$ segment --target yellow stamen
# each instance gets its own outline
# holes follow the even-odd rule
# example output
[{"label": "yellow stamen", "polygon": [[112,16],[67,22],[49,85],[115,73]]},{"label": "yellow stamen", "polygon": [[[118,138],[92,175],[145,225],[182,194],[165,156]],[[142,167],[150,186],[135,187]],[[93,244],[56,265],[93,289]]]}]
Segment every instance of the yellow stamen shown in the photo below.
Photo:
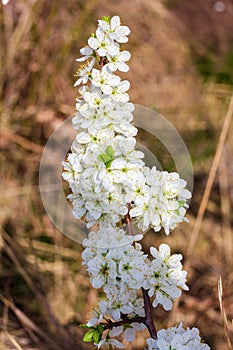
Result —
[{"label": "yellow stamen", "polygon": [[88,63],[81,64],[79,68],[77,70],[74,76],[79,76],[79,73],[83,71],[89,67],[89,61],[86,62]]}]

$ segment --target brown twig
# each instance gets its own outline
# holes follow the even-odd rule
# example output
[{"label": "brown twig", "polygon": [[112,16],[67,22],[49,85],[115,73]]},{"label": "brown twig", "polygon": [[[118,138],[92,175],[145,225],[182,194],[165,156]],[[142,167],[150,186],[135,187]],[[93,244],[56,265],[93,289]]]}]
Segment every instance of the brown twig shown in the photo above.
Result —
[{"label": "brown twig", "polygon": [[104,68],[102,67],[108,63],[108,61],[106,57],[100,57],[100,59],[99,63],[101,68]]},{"label": "brown twig", "polygon": [[110,321],[112,320],[108,320],[107,324],[104,324],[105,331],[107,329],[112,329],[115,327],[121,326],[124,324],[131,324],[135,322],[137,323],[141,323],[145,324],[152,338],[156,339],[157,338],[157,334],[153,320],[150,299],[148,293],[144,288],[142,288],[143,298],[144,299],[145,317],[136,316],[132,318],[128,318],[128,317],[124,315],[122,316],[122,320],[115,322]]},{"label": "brown twig", "polygon": [[124,317],[123,319],[119,321],[113,322],[110,320],[105,324],[103,324],[105,330],[108,329],[110,330],[114,328],[115,327],[122,326],[124,324],[131,324],[135,322],[140,323],[144,323],[146,326],[146,317],[144,317],[136,316],[132,318]]},{"label": "brown twig", "polygon": [[125,215],[124,220],[126,224],[128,231],[128,232],[130,235],[134,235],[133,229],[132,226],[131,219],[129,213],[131,206],[132,205],[128,204],[128,213]]},{"label": "brown twig", "polygon": [[156,339],[157,338],[157,334],[153,320],[152,315],[151,305],[149,296],[147,291],[143,288],[142,289],[143,297],[144,301],[144,305],[146,317],[145,323],[147,327],[152,338]]}]

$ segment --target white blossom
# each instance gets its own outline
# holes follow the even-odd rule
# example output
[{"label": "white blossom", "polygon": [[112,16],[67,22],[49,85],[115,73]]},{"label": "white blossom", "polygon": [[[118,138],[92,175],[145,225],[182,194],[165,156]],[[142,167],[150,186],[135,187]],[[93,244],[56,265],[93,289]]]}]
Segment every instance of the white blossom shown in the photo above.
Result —
[{"label": "white blossom", "polygon": [[127,235],[124,229],[114,228],[115,227],[111,227],[100,230],[96,232],[90,232],[88,236],[88,239],[84,239],[82,243],[83,247],[90,247],[100,250],[98,249],[105,248],[103,249],[110,248],[108,249],[113,248],[125,246],[125,245],[130,246],[134,242],[141,240],[143,236],[139,234],[134,236],[130,235]]},{"label": "white blossom", "polygon": [[148,350],[171,350],[169,349],[178,350],[208,350],[211,348],[207,344],[203,343],[199,334],[199,330],[196,328],[191,328],[184,329],[182,326],[182,322],[178,326],[169,328],[167,330],[163,329],[158,332],[156,340],[152,338],[148,338],[147,341],[148,346]]},{"label": "white blossom", "polygon": [[119,336],[119,335],[123,333],[125,338],[128,342],[130,342],[134,340],[136,335],[135,336],[136,331],[142,331],[147,328],[146,327],[144,324],[142,324],[135,322],[133,322],[124,327],[123,326],[119,326],[115,327],[110,331],[110,336],[113,337]]},{"label": "white blossom", "polygon": [[76,74],[79,78],[75,83],[74,86],[77,86],[81,84],[85,84],[87,83],[90,76],[90,73],[94,65],[94,60],[92,60],[86,64],[82,64],[78,70]]},{"label": "white blossom", "polygon": [[110,318],[116,321],[122,321],[122,314],[127,315],[131,318],[137,315],[138,316],[144,317],[145,313],[143,305],[143,299],[138,297],[135,290],[130,289],[126,289],[122,290],[119,286],[113,286],[109,286],[107,297],[103,300],[100,300],[97,307],[93,311],[92,318],[88,321],[87,326],[93,326],[101,322],[105,317]]},{"label": "white blossom", "polygon": [[101,105],[105,105],[109,103],[110,101],[110,99],[102,96],[102,93],[100,89],[99,91],[95,91],[89,92],[88,91],[83,94],[84,101],[88,103],[89,107],[93,108],[97,108],[101,106]]},{"label": "white blossom", "polygon": [[118,16],[113,16],[111,20],[108,22],[103,20],[99,20],[98,22],[99,26],[100,29],[108,35],[108,37],[120,43],[126,43],[128,40],[127,36],[130,34],[130,29],[126,26],[121,26],[120,17]]},{"label": "white blossom", "polygon": [[94,37],[90,37],[88,40],[88,44],[91,49],[96,50],[96,51],[100,57],[104,57],[108,54],[113,56],[118,54],[119,52],[119,45],[109,38],[109,36],[105,35],[105,33],[99,28],[97,28],[96,32]]},{"label": "white blossom", "polygon": [[103,93],[107,95],[111,95],[112,93],[113,88],[119,85],[121,80],[120,77],[114,75],[110,73],[103,67],[102,71],[95,69],[92,70],[92,82],[93,86],[98,87],[100,88]]},{"label": "white blossom", "polygon": [[145,200],[138,205],[135,205],[130,212],[131,217],[137,217],[138,226],[144,231],[146,230],[151,226],[155,231],[159,231],[163,227],[167,235],[176,227],[178,223],[188,220],[184,217],[187,206],[187,200],[191,197],[191,193],[184,188],[186,184],[185,180],[180,179],[179,174],[175,173],[170,174],[165,171],[160,172],[154,167],[151,169],[144,167],[144,171],[146,178],[146,182],[150,188],[149,196],[145,197]]},{"label": "white blossom", "polygon": [[[77,61],[80,62],[82,62],[92,57],[93,57],[93,50],[89,47],[87,46],[80,49],[80,54],[81,54],[84,56],[75,60]],[[94,60],[95,62],[95,57]]]},{"label": "white blossom", "polygon": [[115,339],[107,338],[106,339],[102,339],[98,344],[95,344],[99,346],[96,348],[100,349],[103,346],[107,346],[108,350],[110,345],[113,348],[124,348],[124,345],[122,343]]},{"label": "white blossom", "polygon": [[121,71],[122,72],[127,72],[129,69],[128,64],[127,66],[126,62],[130,61],[131,55],[128,51],[122,51],[117,54],[118,55],[110,56],[112,55],[107,55],[108,62],[106,65],[107,69],[113,72],[114,72],[117,70]]},{"label": "white blossom", "polygon": [[130,85],[129,81],[125,80],[123,81],[121,81],[118,85],[114,87],[109,95],[111,96],[114,101],[119,102],[128,102],[129,100],[129,95],[125,92],[129,90]]},{"label": "white blossom", "polygon": [[[148,268],[148,263],[147,256],[140,250],[134,248],[131,244],[136,241],[142,238],[142,236],[138,235],[131,237],[131,238],[125,235],[123,230],[115,228],[103,228],[95,234],[92,233],[89,240],[84,240],[84,246],[89,247],[83,253],[83,262],[86,266],[91,278],[91,282],[94,288],[99,288],[103,286],[105,291],[108,292],[110,287],[115,285],[120,287],[122,292],[125,289],[138,289],[145,286],[145,278]],[[100,240],[97,246],[98,248],[92,247],[92,243]]]},{"label": "white blossom", "polygon": [[155,247],[150,247],[150,252],[154,259],[152,260],[150,269],[149,280],[150,288],[148,293],[150,297],[154,297],[153,306],[154,308],[159,304],[161,304],[165,310],[172,310],[172,301],[179,297],[181,294],[181,290],[188,290],[188,286],[186,284],[186,278],[187,272],[182,270],[182,265],[181,263],[182,255],[180,254],[171,255],[170,249],[167,244],[161,244],[158,251]]}]

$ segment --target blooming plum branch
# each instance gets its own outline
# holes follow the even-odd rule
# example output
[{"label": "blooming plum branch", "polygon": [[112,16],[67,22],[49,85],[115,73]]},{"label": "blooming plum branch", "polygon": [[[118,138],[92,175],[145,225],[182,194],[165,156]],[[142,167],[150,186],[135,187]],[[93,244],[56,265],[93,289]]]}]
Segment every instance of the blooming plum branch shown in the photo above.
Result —
[{"label": "blooming plum branch", "polygon": [[135,235],[132,228],[132,222],[143,231],[151,228],[158,232],[162,227],[167,235],[181,222],[186,220],[185,214],[191,194],[186,188],[186,183],[176,172],[170,173],[147,167],[143,160],[144,154],[137,150],[136,143],[137,128],[133,124],[134,105],[130,102],[128,93],[130,83],[116,75],[116,71],[126,72],[130,69],[127,64],[131,56],[128,51],[121,51],[120,44],[127,42],[130,29],[122,25],[118,16],[104,17],[98,21],[98,27],[88,40],[88,45],[80,50],[81,57],[76,60],[82,63],[76,74],[77,78],[75,86],[83,85],[78,89],[79,95],[76,102],[77,111],[73,119],[73,127],[78,132],[67,158],[63,163],[64,168],[63,177],[69,184],[71,192],[68,196],[73,205],[73,215],[78,219],[84,220],[88,228],[95,227],[83,241],[84,250],[82,254],[83,264],[87,269],[93,288],[102,288],[106,296],[93,310],[93,316],[84,327],[88,329],[83,340],[87,342],[93,341],[97,347],[124,348],[123,342],[115,338],[123,335],[127,341],[134,341],[136,332],[147,328],[151,338],[147,339],[148,350],[166,350],[209,349],[208,345],[202,343],[197,329],[184,329],[181,325],[157,332],[152,317],[152,309],[160,305],[166,310],[171,310],[174,302],[181,294],[183,290],[187,292],[186,277],[187,273],[182,269],[182,254],[172,254],[168,245],[162,243],[159,248],[151,247],[149,255],[145,254],[139,241],[144,237],[140,234]]}]

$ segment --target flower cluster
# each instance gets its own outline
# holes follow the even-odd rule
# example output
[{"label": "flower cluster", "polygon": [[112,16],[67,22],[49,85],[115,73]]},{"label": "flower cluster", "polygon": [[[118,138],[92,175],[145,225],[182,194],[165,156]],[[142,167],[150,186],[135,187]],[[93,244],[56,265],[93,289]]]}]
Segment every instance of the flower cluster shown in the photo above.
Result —
[{"label": "flower cluster", "polygon": [[[69,182],[72,193],[69,197],[73,204],[75,217],[79,219],[85,217],[88,228],[97,223],[100,227],[116,226],[128,212],[130,206],[129,214],[144,232],[150,227],[157,231],[163,227],[168,235],[179,222],[183,221],[187,206],[187,201],[192,194],[185,188],[186,182],[176,173],[159,172],[155,167],[148,169],[143,162],[144,153],[136,150],[136,140],[137,128],[132,124],[134,105],[129,100],[128,90],[131,84],[113,73],[117,70],[126,72],[128,68],[126,63],[130,58],[129,51],[120,51],[119,43],[127,42],[127,36],[130,32],[128,27],[120,25],[120,20],[118,16],[114,16],[111,20],[105,17],[101,20],[95,34],[88,39],[88,45],[79,51],[84,56],[77,60],[87,62],[77,71],[78,79],[74,85],[84,84],[79,90],[80,96],[76,102],[77,112],[73,120],[74,128],[79,131],[72,147],[72,152],[64,163],[64,169],[63,178]],[[100,70],[94,68],[96,59],[105,63]]]},{"label": "flower cluster", "polygon": [[[77,112],[73,119],[73,126],[78,132],[67,158],[63,163],[64,168],[63,177],[68,182],[72,193],[67,196],[72,201],[74,217],[85,220],[88,228],[95,226],[95,231],[90,232],[88,238],[83,241],[84,250],[82,254],[83,264],[87,269],[93,288],[103,288],[106,298],[98,303],[91,318],[84,327],[88,329],[83,341],[92,341],[99,347],[122,348],[124,344],[115,338],[122,334],[127,342],[135,339],[135,332],[148,328],[155,337],[147,340],[150,349],[186,349],[183,344],[191,342],[191,333],[195,335],[193,330],[182,332],[180,327],[175,331],[161,330],[156,338],[156,331],[151,330],[148,321],[148,300],[153,299],[152,307],[156,307],[159,303],[165,310],[172,310],[173,301],[181,295],[182,290],[188,290],[186,283],[186,272],[182,270],[182,256],[178,254],[171,255],[169,245],[163,244],[157,249],[151,246],[149,254],[145,254],[139,242],[143,236],[128,234],[126,229],[133,221],[143,232],[151,228],[157,231],[164,229],[167,234],[185,219],[185,214],[191,194],[185,187],[187,183],[177,174],[146,167],[143,160],[144,154],[137,150],[136,139],[137,129],[133,124],[134,105],[129,102],[128,91],[131,83],[115,75],[115,71],[127,72],[129,68],[127,64],[131,56],[129,52],[120,50],[120,44],[128,42],[129,28],[121,25],[119,16],[105,17],[98,21],[98,29],[88,40],[88,45],[79,50],[82,57],[76,60],[83,63],[78,70],[75,86],[81,85],[76,103]],[[100,64],[100,69],[95,68],[96,63]],[[199,341],[197,335],[192,342]],[[142,289],[142,297],[138,291]],[[179,343],[179,347],[173,347]]]},{"label": "flower cluster", "polygon": [[[102,229],[96,233],[92,233],[92,239],[84,240],[83,245],[87,247],[82,254],[83,264],[86,266],[91,278],[91,283],[94,288],[99,288],[103,286],[105,292],[108,296],[113,293],[112,287],[117,290],[120,289],[122,293],[132,289],[138,289],[144,286],[145,282],[144,276],[148,269],[148,265],[146,263],[146,257],[141,250],[141,245],[138,244],[134,246],[131,244],[142,238],[142,235],[132,236],[127,236],[123,229],[109,228]],[[96,241],[97,243],[100,237],[100,241],[105,239],[105,248],[96,247]]]},{"label": "flower cluster", "polygon": [[190,328],[184,329],[181,322],[177,327],[172,327],[165,330],[161,330],[158,332],[157,339],[147,338],[148,350],[168,350],[172,349],[177,350],[208,350],[210,349],[208,345],[203,343],[201,339],[199,334],[199,330],[196,328],[188,329]]},{"label": "flower cluster", "polygon": [[[88,239],[83,240],[83,246],[87,248],[82,252],[83,263],[87,268],[90,275],[90,279],[93,287],[98,288],[103,287],[106,297],[122,307],[122,300],[119,304],[119,298],[123,295],[126,302],[130,301],[135,290],[142,288],[149,290],[149,296],[154,298],[153,307],[161,304],[165,310],[172,310],[172,301],[181,296],[181,290],[188,290],[186,283],[186,272],[182,270],[182,263],[181,265],[182,254],[177,254],[171,255],[170,249],[168,245],[162,244],[158,250],[152,246],[150,250],[152,259],[149,259],[147,255],[143,253],[141,245],[137,241],[142,239],[142,235],[138,235],[134,236],[126,235],[123,229],[111,228],[102,229],[97,232],[91,232]],[[133,309],[128,312],[126,313],[131,313]]]},{"label": "flower cluster", "polygon": [[137,242],[142,239],[142,235],[127,235],[123,229],[110,227],[112,228],[103,228],[96,232],[90,232],[88,239],[84,239],[83,244],[85,248],[82,254],[83,261],[83,265],[86,266],[90,276],[91,283],[94,288],[98,288],[102,287],[106,295],[106,299],[100,301],[91,320],[87,324],[88,327],[92,327],[102,323],[106,318],[110,318],[116,322],[120,322],[127,317],[131,324],[126,327],[121,326],[112,327],[107,338],[108,342],[115,339],[111,338],[122,333],[127,341],[132,341],[135,337],[135,331],[145,329],[144,325],[137,322],[132,322],[136,316],[145,317],[145,312],[143,305],[143,299],[137,296],[137,290],[143,288],[148,291],[149,296],[154,298],[153,307],[156,307],[160,303],[165,310],[170,310],[172,307],[172,302],[181,295],[181,290],[187,290],[186,279],[186,272],[182,270],[182,263],[181,265],[182,254],[177,254],[171,255],[169,246],[165,244],[160,245],[159,250],[153,247],[150,248],[151,255],[150,259],[142,250],[142,246]]},{"label": "flower cluster", "polygon": [[172,310],[172,301],[178,298],[181,294],[181,290],[188,290],[186,283],[186,271],[183,271],[181,262],[182,256],[181,254],[175,254],[171,255],[170,249],[168,245],[163,244],[159,246],[159,250],[153,247],[150,248],[150,252],[154,259],[151,261],[149,280],[150,288],[148,293],[150,297],[155,297],[152,305],[155,307],[159,304],[161,304],[165,310]]}]

